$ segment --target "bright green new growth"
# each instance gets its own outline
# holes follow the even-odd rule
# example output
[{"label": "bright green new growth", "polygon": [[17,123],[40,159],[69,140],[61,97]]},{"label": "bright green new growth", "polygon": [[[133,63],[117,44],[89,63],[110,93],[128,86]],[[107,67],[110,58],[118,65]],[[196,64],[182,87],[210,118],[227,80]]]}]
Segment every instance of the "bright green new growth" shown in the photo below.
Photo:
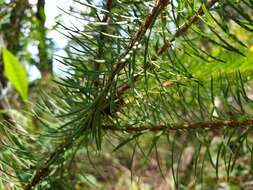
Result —
[{"label": "bright green new growth", "polygon": [[24,66],[21,65],[18,60],[11,52],[4,48],[3,49],[3,55],[4,71],[6,76],[13,86],[18,92],[23,100],[26,101],[28,97],[28,80]]}]

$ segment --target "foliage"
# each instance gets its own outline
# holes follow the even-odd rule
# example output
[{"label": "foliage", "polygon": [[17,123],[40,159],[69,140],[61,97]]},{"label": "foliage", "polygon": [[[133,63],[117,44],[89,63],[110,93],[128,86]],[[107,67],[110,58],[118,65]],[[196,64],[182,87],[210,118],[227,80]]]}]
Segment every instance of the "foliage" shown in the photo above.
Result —
[{"label": "foliage", "polygon": [[6,49],[3,49],[3,61],[5,70],[5,74],[6,76],[19,93],[23,100],[27,100],[28,94],[28,81],[25,69],[19,62],[17,58],[10,52]]},{"label": "foliage", "polygon": [[[89,0],[81,1],[75,0],[76,7],[64,12],[84,23],[82,28],[69,28],[59,23],[63,30],[63,34],[71,40],[66,50],[68,56],[63,58],[62,63],[68,67],[67,76],[56,81],[58,88],[54,95],[42,96],[41,101],[35,112],[36,120],[42,128],[26,133],[3,127],[1,146],[6,152],[1,155],[0,170],[3,174],[3,180],[9,181],[13,177],[13,183],[26,189],[74,189],[86,183],[93,185],[94,189],[99,189],[94,178],[85,172],[81,159],[88,160],[92,168],[100,167],[94,163],[95,157],[99,158],[105,149],[111,146],[114,152],[122,151],[127,145],[131,147],[129,164],[131,169],[136,155],[139,159],[141,153],[144,166],[155,155],[162,178],[166,166],[171,171],[175,189],[187,189],[189,181],[196,180],[194,188],[198,189],[198,184],[208,187],[210,170],[214,171],[212,178],[215,182],[226,177],[228,182],[237,176],[237,172],[244,170],[252,173],[252,127],[253,123],[252,84],[252,66],[253,56],[251,51],[253,24],[252,12],[253,4],[251,0],[170,1],[166,0],[150,1],[124,0],[120,1],[110,0],[100,2]],[[193,149],[190,163],[183,167],[185,160],[184,154],[189,146]],[[248,168],[240,170],[240,159],[244,159]],[[16,158],[11,162],[7,162],[11,157]],[[183,175],[185,171],[194,175]],[[23,128],[28,132],[28,125]],[[165,149],[167,153],[160,153]]]}]

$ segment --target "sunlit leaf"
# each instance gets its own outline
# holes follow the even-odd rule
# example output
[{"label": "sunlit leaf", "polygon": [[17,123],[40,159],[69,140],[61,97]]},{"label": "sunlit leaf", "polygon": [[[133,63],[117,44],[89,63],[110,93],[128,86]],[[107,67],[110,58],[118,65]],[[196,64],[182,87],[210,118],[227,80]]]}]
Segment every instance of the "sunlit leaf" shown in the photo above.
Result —
[{"label": "sunlit leaf", "polygon": [[6,76],[13,86],[17,91],[20,95],[24,101],[27,100],[28,96],[28,80],[25,68],[20,64],[18,60],[11,52],[6,49],[3,49],[3,58],[4,68],[4,72]]}]

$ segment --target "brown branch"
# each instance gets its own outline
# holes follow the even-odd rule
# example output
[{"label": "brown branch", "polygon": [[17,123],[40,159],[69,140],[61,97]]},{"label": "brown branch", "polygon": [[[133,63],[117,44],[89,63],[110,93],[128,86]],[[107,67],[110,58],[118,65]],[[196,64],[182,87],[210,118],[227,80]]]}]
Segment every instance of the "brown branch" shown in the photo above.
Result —
[{"label": "brown branch", "polygon": [[[145,34],[147,30],[155,19],[168,4],[169,2],[169,0],[160,0],[152,10],[151,13],[145,20],[141,25],[139,29],[135,32],[129,44],[128,43],[128,47],[124,53],[119,56],[119,59],[111,73],[105,86],[103,90],[95,101],[91,107],[92,109],[96,109],[97,106],[103,103],[107,94],[110,89],[114,79],[115,79],[115,76],[119,74],[124,67],[126,66],[127,62],[126,58],[125,58],[133,48],[141,39]],[[104,107],[102,111],[108,109],[108,107]]]},{"label": "brown branch", "polygon": [[156,5],[151,12],[151,14],[147,17],[138,30],[134,33],[133,37],[128,46],[127,50],[120,56],[119,60],[116,64],[116,66],[113,70],[106,85],[104,89],[93,104],[90,109],[91,113],[87,115],[87,119],[82,128],[78,130],[77,136],[73,136],[68,139],[68,140],[57,147],[54,152],[50,154],[48,158],[43,165],[36,170],[31,180],[24,188],[24,190],[30,190],[32,189],[42,181],[50,172],[50,167],[57,159],[60,155],[64,153],[66,149],[67,149],[74,143],[73,139],[77,140],[81,135],[84,132],[91,126],[92,126],[91,122],[93,118],[92,118],[96,110],[99,106],[98,105],[103,101],[107,94],[112,84],[112,82],[117,74],[124,68],[127,63],[126,61],[122,61],[123,58],[127,55],[137,42],[141,41],[140,40],[144,35],[151,24],[154,20],[167,5],[169,2],[169,0],[160,0]]},{"label": "brown branch", "polygon": [[121,58],[118,63],[117,63],[115,68],[112,72],[111,76],[108,81],[109,81],[108,84],[112,81],[117,74],[124,68],[127,63],[127,61],[123,59],[126,57],[126,56],[140,40],[146,32],[148,28],[149,28],[151,24],[165,7],[168,5],[169,1],[170,0],[160,0],[157,4],[153,9],[150,15],[148,16],[147,17],[140,27],[135,33],[133,36],[133,37],[129,44],[127,49],[123,55],[119,58]]},{"label": "brown branch", "polygon": [[[121,59],[119,61],[116,65],[109,78],[108,81],[107,85],[105,87],[104,91],[100,94],[100,98],[97,99],[103,100],[102,96],[106,96],[105,95],[108,91],[110,87],[112,82],[117,74],[126,66],[127,62],[125,58],[126,56],[140,40],[146,32],[149,27],[154,20],[169,3],[169,0],[159,0],[156,4],[151,13],[145,20],[140,27],[135,33],[132,38],[125,53],[120,56]],[[115,101],[120,102],[122,102],[122,98],[121,95],[123,95],[125,91],[129,89],[130,87],[131,86],[127,82],[120,86],[116,92],[116,96]],[[138,74],[134,77],[134,82],[135,82],[140,78]],[[102,110],[109,110],[109,105]],[[96,102],[95,102],[94,106],[98,105],[100,102],[98,101]]]},{"label": "brown branch", "polygon": [[[175,34],[157,51],[157,55],[160,55],[169,48],[176,39],[177,38],[182,36],[185,35],[188,30],[193,24],[197,22],[200,18],[199,16],[202,16],[204,13],[202,9],[202,7],[200,7],[197,12],[198,12],[198,14],[191,17],[188,22],[184,24],[181,28],[179,28]],[[119,87],[117,92],[116,94],[120,96],[117,96],[117,99],[121,99],[123,97],[121,97],[124,93],[126,91],[131,88],[128,82],[126,82]],[[212,0],[206,5],[206,9],[208,10],[214,6],[219,0]],[[133,82],[135,82],[141,79],[141,75],[139,74],[134,77],[137,79]],[[156,59],[155,57],[154,59]]]},{"label": "brown branch", "polygon": [[233,120],[215,121],[191,122],[177,123],[176,123],[165,125],[142,125],[134,127],[133,125],[126,125],[122,127],[118,128],[113,125],[101,125],[100,127],[105,130],[109,130],[117,132],[130,132],[128,133],[135,132],[139,132],[148,131],[152,132],[165,131],[170,131],[174,130],[179,131],[186,131],[200,129],[220,129],[224,127],[229,127],[233,128],[240,127],[244,127],[244,128],[253,126],[253,119],[248,119],[250,120],[240,121]]},{"label": "brown branch", "polygon": [[[192,25],[193,24],[197,22],[204,13],[202,8],[201,6],[198,10],[197,15],[192,16],[187,23],[186,23],[180,28],[177,31],[170,40],[169,40],[158,50],[157,54],[160,55],[167,49],[169,48],[176,39],[177,38],[184,35]],[[216,4],[219,0],[211,0],[208,4],[207,2],[206,9],[208,10]]]}]

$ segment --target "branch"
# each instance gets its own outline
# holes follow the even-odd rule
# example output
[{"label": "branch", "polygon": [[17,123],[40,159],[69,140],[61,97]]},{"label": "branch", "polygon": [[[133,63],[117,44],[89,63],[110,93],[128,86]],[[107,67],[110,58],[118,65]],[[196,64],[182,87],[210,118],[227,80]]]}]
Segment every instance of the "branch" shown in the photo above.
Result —
[{"label": "branch", "polygon": [[119,74],[122,69],[126,66],[127,62],[127,61],[123,59],[130,51],[134,46],[137,42],[138,43],[145,34],[147,30],[156,18],[164,8],[168,5],[169,1],[170,0],[160,0],[153,9],[151,13],[145,20],[140,27],[134,34],[131,41],[130,42],[126,51],[119,57],[119,61],[116,63],[116,67],[113,70],[105,87],[101,93],[98,97],[94,102],[90,108],[91,113],[87,115],[87,120],[81,128],[77,129],[78,131],[65,142],[58,146],[53,153],[51,153],[41,167],[38,168],[35,172],[31,180],[24,188],[24,190],[30,190],[32,189],[42,181],[45,177],[49,175],[50,171],[50,166],[56,161],[58,157],[64,153],[74,142],[73,138],[74,139],[77,140],[81,135],[84,132],[92,126],[90,122],[92,118],[91,118],[97,110],[95,110],[99,107],[98,105],[103,101],[107,94],[112,84],[112,82],[117,74]]},{"label": "branch", "polygon": [[148,131],[152,132],[165,131],[170,131],[174,130],[178,131],[178,130],[182,131],[186,131],[200,129],[220,129],[226,126],[231,128],[240,127],[244,127],[244,128],[253,126],[253,119],[248,119],[250,120],[240,121],[232,120],[216,121],[212,121],[194,122],[174,123],[166,125],[142,125],[135,127],[132,125],[126,125],[120,128],[116,127],[113,125],[101,125],[100,127],[105,130],[108,130],[122,132],[130,132],[128,133],[135,132],[139,132]]},{"label": "branch", "polygon": [[[202,9],[202,7],[200,7],[197,12],[197,15],[192,16],[187,23],[186,23],[176,31],[176,33],[160,48],[157,52],[157,54],[158,56],[164,53],[172,44],[176,39],[177,38],[182,36],[185,35],[188,30],[193,24],[197,22],[204,13]],[[122,96],[126,90],[130,89],[130,84],[127,82],[126,82],[120,86],[116,94],[118,95],[116,99],[122,99]],[[214,6],[220,0],[212,0],[206,5],[206,9],[208,10]],[[135,82],[141,79],[141,75],[140,74],[136,74],[134,82]],[[163,85],[161,86],[165,86],[167,85]],[[165,84],[167,82],[166,80]],[[155,57],[154,59],[156,59]]]},{"label": "branch", "polygon": [[[198,10],[197,14],[191,17],[187,23],[186,23],[176,31],[176,32],[172,37],[172,38],[165,43],[158,51],[157,54],[160,55],[167,49],[169,48],[176,39],[177,38],[184,35],[192,25],[193,24],[197,22],[204,13],[202,8],[201,6]],[[207,2],[206,9],[208,10],[214,6],[219,0],[211,0],[208,4]]]}]

